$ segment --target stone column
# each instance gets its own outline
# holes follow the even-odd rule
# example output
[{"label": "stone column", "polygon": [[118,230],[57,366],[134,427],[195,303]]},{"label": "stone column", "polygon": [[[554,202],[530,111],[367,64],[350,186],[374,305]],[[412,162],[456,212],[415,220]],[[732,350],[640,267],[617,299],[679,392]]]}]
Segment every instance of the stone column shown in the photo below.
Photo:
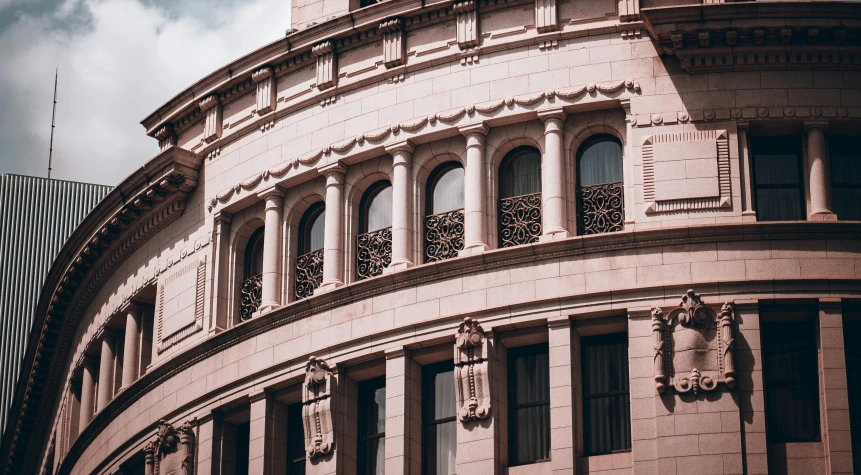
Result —
[{"label": "stone column", "polygon": [[81,400],[80,410],[78,435],[85,429],[93,417],[95,406],[95,389],[98,376],[98,364],[95,358],[87,356],[83,362],[83,374],[81,386]]},{"label": "stone column", "polygon": [[101,339],[101,351],[99,372],[98,379],[99,384],[98,388],[97,411],[101,411],[112,399],[115,374],[114,372],[116,353],[116,336],[113,332],[106,329],[103,332]]},{"label": "stone column", "polygon": [[572,363],[572,331],[569,318],[565,316],[548,321],[549,333],[548,337],[549,345],[550,392],[551,458],[551,469],[553,473],[559,473],[572,474],[577,472],[575,443],[576,437],[575,412],[573,404]]},{"label": "stone column", "polygon": [[821,367],[823,424],[826,461],[826,474],[853,474],[853,465],[859,461],[853,461],[852,446],[852,436],[850,432],[849,396],[848,392],[841,298],[819,299],[819,312]]},{"label": "stone column", "polygon": [[566,113],[562,108],[548,111],[539,112],[539,117],[544,123],[545,128],[544,139],[544,155],[542,159],[542,217],[543,221],[541,241],[567,238],[569,234],[567,230],[567,202],[565,164],[565,159],[563,151],[563,129]]},{"label": "stone column", "polygon": [[284,193],[280,187],[276,186],[260,193],[259,197],[265,200],[265,221],[262,278],[262,289],[260,313],[264,314],[269,312],[281,305],[281,276],[282,254],[283,199]]},{"label": "stone column", "polygon": [[756,213],[753,207],[753,201],[751,172],[750,151],[748,139],[748,135],[749,121],[739,121],[737,125],[739,152],[739,163],[743,203],[742,216],[750,216],[755,220]]},{"label": "stone column", "polygon": [[213,259],[211,272],[212,286],[212,293],[210,319],[208,331],[213,332],[221,331],[227,328],[227,320],[229,300],[228,298],[229,292],[228,288],[230,280],[229,257],[230,224],[232,219],[232,215],[219,211],[214,215],[213,249]]},{"label": "stone column", "polygon": [[468,255],[485,252],[488,248],[487,241],[487,198],[488,194],[487,185],[487,166],[485,158],[485,139],[489,129],[485,124],[481,123],[461,128],[460,132],[466,136],[466,158],[464,182],[465,189],[464,198],[464,248],[459,255]]},{"label": "stone column", "polygon": [[126,325],[124,337],[124,345],[122,373],[122,388],[126,388],[135,382],[139,375],[141,330],[143,309],[139,304],[131,303],[126,310]]},{"label": "stone column", "polygon": [[344,241],[344,223],[345,219],[344,212],[345,207],[343,195],[346,169],[339,161],[324,167],[320,170],[326,177],[325,218],[323,278],[319,291],[327,291],[344,285],[343,281]]},{"label": "stone column", "polygon": [[415,427],[421,427],[421,416],[419,408],[421,407],[421,367],[411,359],[407,350],[402,347],[386,350],[386,388],[385,451],[385,474],[390,475],[405,475],[421,472],[421,446],[420,435],[410,430]]},{"label": "stone column", "polygon": [[807,149],[809,169],[810,201],[810,211],[808,215],[808,220],[815,221],[825,221],[836,220],[837,216],[832,212],[830,182],[830,168],[828,159],[825,132],[828,125],[828,121],[805,121],[804,126],[807,137]]},{"label": "stone column", "polygon": [[392,211],[392,260],[386,271],[390,272],[405,269],[413,266],[412,253],[414,235],[412,210],[413,194],[413,184],[411,175],[412,157],[414,147],[408,140],[386,148],[387,152],[393,156]]},{"label": "stone column", "polygon": [[287,467],[286,452],[286,408],[276,400],[270,392],[265,391],[251,397],[250,410],[249,457],[249,475],[285,475]]}]

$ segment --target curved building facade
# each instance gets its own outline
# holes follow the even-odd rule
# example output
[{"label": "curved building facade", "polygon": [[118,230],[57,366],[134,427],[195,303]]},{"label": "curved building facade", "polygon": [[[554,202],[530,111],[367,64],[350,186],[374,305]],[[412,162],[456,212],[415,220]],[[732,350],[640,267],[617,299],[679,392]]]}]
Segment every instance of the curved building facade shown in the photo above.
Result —
[{"label": "curved building facade", "polygon": [[201,79],[141,122],[162,151],[108,194],[70,237],[46,279],[0,455],[7,474],[491,474],[858,473],[861,406],[861,240],[861,5],[847,2],[688,2],[684,0],[396,0],[379,3],[301,0],[292,7],[295,31]]}]

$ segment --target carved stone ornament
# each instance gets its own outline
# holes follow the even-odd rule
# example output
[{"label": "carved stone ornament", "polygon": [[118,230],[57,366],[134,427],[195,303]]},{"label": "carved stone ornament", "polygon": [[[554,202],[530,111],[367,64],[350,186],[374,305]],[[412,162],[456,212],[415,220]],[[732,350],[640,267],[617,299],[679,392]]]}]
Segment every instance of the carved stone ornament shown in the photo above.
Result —
[{"label": "carved stone ornament", "polygon": [[304,431],[306,442],[306,452],[309,459],[328,454],[334,450],[334,432],[332,410],[333,379],[331,370],[327,363],[321,359],[311,356],[306,367],[306,375],[303,387],[303,411]]},{"label": "carved stone ornament", "polygon": [[487,418],[490,414],[491,409],[488,350],[488,343],[484,331],[478,321],[467,316],[459,327],[454,348],[455,371],[454,371],[458,413],[458,419],[464,423],[470,421]]},{"label": "carved stone ornament", "polygon": [[705,304],[693,290],[689,290],[682,298],[679,308],[675,308],[666,315],[660,308],[654,308],[651,315],[654,346],[654,370],[657,393],[663,393],[668,385],[673,387],[678,393],[691,393],[697,394],[715,390],[720,382],[731,388],[736,386],[736,372],[734,364],[734,335],[733,331],[734,311],[732,303],[724,303],[719,313]]},{"label": "carved stone ornament", "polygon": [[195,434],[192,426],[195,421],[186,421],[180,428],[176,429],[168,422],[161,420],[158,426],[156,439],[148,443],[144,449],[145,457],[145,475],[191,475],[195,474],[194,461]]}]

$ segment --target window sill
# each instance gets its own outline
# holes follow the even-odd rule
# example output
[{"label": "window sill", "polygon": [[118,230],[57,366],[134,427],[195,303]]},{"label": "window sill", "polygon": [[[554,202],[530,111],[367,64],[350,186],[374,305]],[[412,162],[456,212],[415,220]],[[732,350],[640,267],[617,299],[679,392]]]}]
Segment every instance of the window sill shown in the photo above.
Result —
[{"label": "window sill", "polygon": [[503,470],[503,475],[549,475],[552,473],[550,460],[509,467]]},{"label": "window sill", "polygon": [[596,473],[613,470],[619,470],[630,469],[633,467],[632,452],[628,451],[594,456],[582,457],[579,462],[579,473]]}]

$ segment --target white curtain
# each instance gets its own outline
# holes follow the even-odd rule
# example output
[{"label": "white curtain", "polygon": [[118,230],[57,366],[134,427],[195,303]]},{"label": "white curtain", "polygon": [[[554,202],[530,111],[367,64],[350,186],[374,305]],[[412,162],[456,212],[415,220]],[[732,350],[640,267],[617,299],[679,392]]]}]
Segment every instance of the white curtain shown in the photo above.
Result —
[{"label": "white curtain", "polygon": [[607,137],[588,144],[580,151],[579,166],[579,174],[578,178],[580,186],[617,182],[621,182],[623,178],[622,159],[622,148],[620,143],[614,139]]},{"label": "white curtain", "polygon": [[500,198],[506,198],[541,192],[541,156],[537,149],[529,148],[521,148],[511,152],[503,165],[500,180]]}]

